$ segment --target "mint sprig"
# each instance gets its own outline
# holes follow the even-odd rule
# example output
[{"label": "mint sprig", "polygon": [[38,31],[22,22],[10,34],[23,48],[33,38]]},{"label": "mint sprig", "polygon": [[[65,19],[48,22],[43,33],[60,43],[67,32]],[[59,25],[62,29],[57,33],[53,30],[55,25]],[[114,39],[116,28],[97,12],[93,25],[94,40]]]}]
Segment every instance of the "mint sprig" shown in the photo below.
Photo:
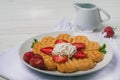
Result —
[{"label": "mint sprig", "polygon": [[35,43],[39,42],[38,41],[37,39],[34,39],[32,43],[31,48],[33,48]]},{"label": "mint sprig", "polygon": [[98,50],[104,54],[106,54],[107,50],[106,52],[106,44],[103,44],[100,49],[101,50]]}]

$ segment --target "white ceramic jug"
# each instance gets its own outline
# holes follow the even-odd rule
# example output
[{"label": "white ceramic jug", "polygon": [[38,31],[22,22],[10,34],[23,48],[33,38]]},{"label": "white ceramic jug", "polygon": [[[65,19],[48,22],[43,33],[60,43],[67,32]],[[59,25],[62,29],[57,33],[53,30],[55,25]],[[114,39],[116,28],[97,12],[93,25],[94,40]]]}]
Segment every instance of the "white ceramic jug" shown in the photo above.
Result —
[{"label": "white ceramic jug", "polygon": [[[76,9],[77,13],[76,11],[75,24],[79,29],[83,30],[92,31],[93,31],[93,30],[98,28],[98,26],[102,24],[104,22],[108,21],[110,18],[109,14],[103,10],[97,7],[96,6],[96,5],[88,3],[74,3],[74,5]],[[107,19],[102,20],[101,18],[100,11],[104,13],[107,17]]]}]

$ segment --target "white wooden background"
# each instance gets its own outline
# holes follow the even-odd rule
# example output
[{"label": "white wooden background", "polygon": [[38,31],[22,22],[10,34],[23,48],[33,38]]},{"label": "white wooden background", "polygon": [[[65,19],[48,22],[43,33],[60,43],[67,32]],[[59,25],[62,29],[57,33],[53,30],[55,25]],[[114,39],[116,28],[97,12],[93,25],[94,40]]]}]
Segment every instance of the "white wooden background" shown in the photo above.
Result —
[{"label": "white wooden background", "polygon": [[108,22],[104,24],[106,25],[110,25],[116,27],[117,27],[116,34],[116,41],[120,42],[120,32],[119,34],[120,28],[119,30],[120,24],[120,0],[0,0],[0,52],[5,51],[16,46],[20,44],[25,40],[31,37],[32,36],[39,34],[44,33],[48,31],[60,20],[65,17],[71,20],[74,18],[75,14],[75,10],[73,6],[73,3],[76,2],[84,2],[91,3],[95,4],[106,11],[111,15],[111,20]]}]

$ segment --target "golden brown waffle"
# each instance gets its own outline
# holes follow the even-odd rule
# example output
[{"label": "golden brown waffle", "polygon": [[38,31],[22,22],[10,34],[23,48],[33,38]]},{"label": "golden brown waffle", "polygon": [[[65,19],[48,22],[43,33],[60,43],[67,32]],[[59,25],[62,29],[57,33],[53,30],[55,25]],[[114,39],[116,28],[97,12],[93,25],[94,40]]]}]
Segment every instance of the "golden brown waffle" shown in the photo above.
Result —
[{"label": "golden brown waffle", "polygon": [[96,63],[91,60],[93,59],[89,58],[81,59],[74,59],[76,58],[73,59],[74,65],[76,65],[77,70],[79,71],[80,70],[81,71],[90,69],[94,67]]},{"label": "golden brown waffle", "polygon": [[67,40],[69,42],[73,41],[72,40],[71,36],[68,34],[59,34],[56,38],[57,40],[62,39]]},{"label": "golden brown waffle", "polygon": [[45,47],[43,45],[41,42],[38,42],[34,44],[33,49],[32,49],[34,53],[39,54],[40,54],[40,49]]},{"label": "golden brown waffle", "polygon": [[70,59],[65,63],[61,64],[57,64],[57,70],[60,72],[64,73],[68,73],[78,71],[88,70],[94,67],[96,63],[91,60],[93,59],[89,58],[81,59],[77,59],[73,58],[71,61]]},{"label": "golden brown waffle", "polygon": [[47,37],[43,37],[41,40],[41,44],[42,43],[48,47],[49,46],[53,47],[56,40],[56,39],[51,36],[45,36]]},{"label": "golden brown waffle", "polygon": [[85,50],[99,50],[100,49],[100,45],[96,42],[94,42],[90,41],[88,44],[88,46],[87,44]]},{"label": "golden brown waffle", "polygon": [[72,43],[77,42],[85,43],[87,46],[89,43],[89,41],[87,37],[85,36],[77,36],[73,37]]},{"label": "golden brown waffle", "polygon": [[[88,70],[92,68],[96,65],[96,63],[100,62],[104,57],[104,56],[100,51],[99,53],[99,48],[100,48],[99,44],[96,42],[89,41],[87,37],[85,36],[76,36],[72,38],[69,34],[58,34],[60,35],[56,36],[56,38],[55,38],[51,36],[46,36],[44,37],[38,42],[33,46],[33,52],[36,54],[38,54],[42,56],[44,60],[44,69],[51,70],[56,70],[63,73],[68,73],[78,71]],[[46,47],[50,47],[50,46],[54,47],[55,43],[56,40],[60,40],[58,39],[62,39],[66,40],[71,43],[78,42],[84,43],[86,44],[86,48],[83,51],[87,54],[87,58],[81,59],[76,59],[74,58],[68,59],[68,61],[64,63],[57,63],[53,61],[52,56],[53,55],[47,55],[40,51],[40,49]]]},{"label": "golden brown waffle", "polygon": [[67,62],[59,64],[57,62],[57,70],[60,72],[64,73],[68,73],[76,71],[76,68],[72,60],[70,58]]},{"label": "golden brown waffle", "polygon": [[[44,60],[44,68],[48,70],[56,70],[56,63],[53,61],[51,56],[47,55],[40,51],[41,48],[47,47],[49,46],[42,43],[44,42],[38,42],[34,45],[33,50],[33,52],[36,54],[38,54],[42,56]],[[48,44],[48,43],[47,42],[47,44]]]},{"label": "golden brown waffle", "polygon": [[47,37],[44,37],[41,39],[42,40],[34,44],[33,48],[33,52],[36,53],[41,53],[40,50],[42,48],[47,47],[51,47],[49,46],[53,47],[56,40],[56,39],[50,36],[45,36]]},{"label": "golden brown waffle", "polygon": [[57,65],[56,64],[52,59],[52,57],[51,56],[47,57],[49,56],[45,56],[43,57],[44,61],[44,65],[45,69],[50,70],[56,70]]},{"label": "golden brown waffle", "polygon": [[95,62],[100,62],[103,58],[104,56],[100,51],[96,50],[92,50],[94,51],[85,51],[85,52],[88,56],[90,58]]}]

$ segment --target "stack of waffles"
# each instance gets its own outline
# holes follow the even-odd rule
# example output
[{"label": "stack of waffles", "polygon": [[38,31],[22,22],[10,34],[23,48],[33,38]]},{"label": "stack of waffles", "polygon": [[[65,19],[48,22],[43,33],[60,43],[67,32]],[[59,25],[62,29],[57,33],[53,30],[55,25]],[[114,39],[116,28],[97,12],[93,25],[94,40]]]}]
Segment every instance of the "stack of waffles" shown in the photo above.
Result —
[{"label": "stack of waffles", "polygon": [[[32,49],[35,54],[38,54],[42,56],[44,60],[44,69],[48,70],[57,71],[64,73],[67,73],[79,71],[83,71],[91,69],[95,67],[97,63],[101,61],[104,57],[104,53],[103,55],[100,51],[99,52],[100,46],[97,42],[89,41],[87,37],[85,36],[77,35],[79,36],[74,36],[72,37],[71,35],[67,34],[59,34],[58,36],[54,37],[50,36],[46,36],[44,37],[34,45],[33,49]],[[50,46],[53,47],[55,46],[55,42],[56,40],[60,40],[61,39],[67,40],[70,43],[79,42],[84,43],[86,46],[84,50],[82,51],[85,52],[87,55],[87,57],[83,59],[76,59],[73,57],[74,58],[69,58],[68,61],[67,61],[64,63],[58,63],[54,62],[51,55],[47,55],[40,51],[41,48],[48,47]]]}]

